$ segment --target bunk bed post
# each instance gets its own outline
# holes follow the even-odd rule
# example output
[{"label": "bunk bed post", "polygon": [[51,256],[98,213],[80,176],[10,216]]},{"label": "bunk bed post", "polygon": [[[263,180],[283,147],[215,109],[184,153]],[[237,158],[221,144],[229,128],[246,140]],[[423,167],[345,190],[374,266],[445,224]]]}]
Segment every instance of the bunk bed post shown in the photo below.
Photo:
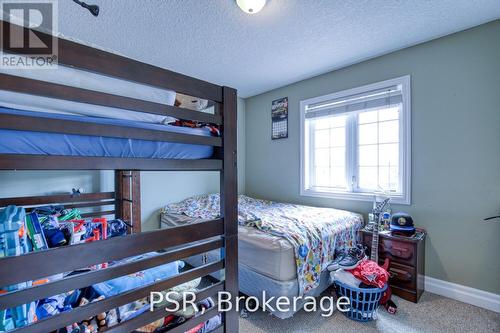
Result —
[{"label": "bunk bed post", "polygon": [[140,184],[140,171],[115,170],[115,195],[116,205],[115,209],[116,213],[115,216],[131,224],[132,226],[132,230],[129,229],[129,233],[141,233],[141,207]]},{"label": "bunk bed post", "polygon": [[232,300],[233,310],[225,313],[224,327],[225,332],[232,333],[238,332],[239,328],[239,313],[235,311],[236,305],[236,299],[239,293],[238,278],[238,228],[237,219],[238,214],[237,209],[238,205],[237,192],[237,103],[236,90],[228,87],[223,87],[223,104],[222,108],[223,128],[223,144],[222,148],[223,158],[223,168],[220,179],[221,203],[221,215],[224,220],[224,235],[225,245],[224,249],[225,273],[225,290],[231,294]]},{"label": "bunk bed post", "polygon": [[[123,220],[127,222],[131,222],[131,213],[130,202],[128,201],[130,190],[130,183],[129,178],[126,171],[122,170],[115,170],[115,217]],[[133,232],[129,228],[128,233]]]}]

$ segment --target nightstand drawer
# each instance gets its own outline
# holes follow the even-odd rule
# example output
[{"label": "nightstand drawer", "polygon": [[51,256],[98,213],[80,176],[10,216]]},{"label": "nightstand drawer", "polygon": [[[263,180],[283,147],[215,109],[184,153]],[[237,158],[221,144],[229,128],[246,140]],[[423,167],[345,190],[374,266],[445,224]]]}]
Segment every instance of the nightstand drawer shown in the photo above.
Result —
[{"label": "nightstand drawer", "polygon": [[409,290],[392,285],[391,287],[392,293],[406,300],[417,303],[420,296],[420,295],[415,292],[416,291]]},{"label": "nightstand drawer", "polygon": [[402,288],[413,290],[416,288],[416,271],[414,267],[399,264],[394,262],[390,262],[389,266],[389,270],[390,278],[389,277],[390,284]]},{"label": "nightstand drawer", "polygon": [[[391,261],[412,266],[416,266],[416,261],[415,244],[412,242],[408,242],[385,238],[379,237],[379,257],[389,258]],[[368,248],[368,254],[370,251],[370,246],[372,237],[371,234],[364,234],[365,239],[363,242]]]},{"label": "nightstand drawer", "polygon": [[379,255],[388,258],[392,261],[413,266],[415,266],[416,262],[415,260],[416,258],[415,247],[414,243],[401,241],[390,239],[379,239]]}]

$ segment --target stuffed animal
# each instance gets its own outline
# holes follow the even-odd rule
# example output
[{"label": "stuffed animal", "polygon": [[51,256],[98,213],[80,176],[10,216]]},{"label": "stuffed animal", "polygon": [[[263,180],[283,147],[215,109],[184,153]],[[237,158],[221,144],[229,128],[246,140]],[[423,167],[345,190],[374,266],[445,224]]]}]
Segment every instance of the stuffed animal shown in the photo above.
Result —
[{"label": "stuffed animal", "polygon": [[175,106],[193,110],[198,111],[205,110],[208,106],[208,100],[202,99],[177,93],[176,95]]}]

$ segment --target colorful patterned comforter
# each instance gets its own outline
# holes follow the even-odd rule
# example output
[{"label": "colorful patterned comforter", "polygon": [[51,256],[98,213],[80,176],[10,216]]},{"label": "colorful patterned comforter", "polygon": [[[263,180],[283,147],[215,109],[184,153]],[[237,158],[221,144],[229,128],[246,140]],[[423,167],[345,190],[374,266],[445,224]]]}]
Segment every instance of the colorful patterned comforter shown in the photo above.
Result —
[{"label": "colorful patterned comforter", "polygon": [[[321,273],[334,258],[336,251],[352,246],[356,242],[358,229],[362,226],[363,220],[361,215],[346,211],[328,208],[322,208],[282,203],[256,199],[241,194],[238,199],[238,221],[240,225],[254,227],[266,233],[282,237],[288,240],[294,247],[300,295],[305,293],[318,286]],[[172,214],[184,214],[193,218],[214,219],[220,216],[220,198],[219,193],[192,197],[178,203],[170,204],[165,207],[164,212]]]}]

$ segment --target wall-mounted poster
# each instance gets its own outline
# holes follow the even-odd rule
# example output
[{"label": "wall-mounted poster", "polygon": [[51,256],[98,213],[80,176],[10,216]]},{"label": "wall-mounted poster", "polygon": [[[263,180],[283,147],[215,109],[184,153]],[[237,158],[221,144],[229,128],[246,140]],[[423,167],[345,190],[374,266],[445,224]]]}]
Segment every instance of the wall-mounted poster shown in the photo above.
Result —
[{"label": "wall-mounted poster", "polygon": [[272,106],[271,110],[272,118],[272,139],[288,138],[288,99],[289,98],[285,97],[272,101]]}]

